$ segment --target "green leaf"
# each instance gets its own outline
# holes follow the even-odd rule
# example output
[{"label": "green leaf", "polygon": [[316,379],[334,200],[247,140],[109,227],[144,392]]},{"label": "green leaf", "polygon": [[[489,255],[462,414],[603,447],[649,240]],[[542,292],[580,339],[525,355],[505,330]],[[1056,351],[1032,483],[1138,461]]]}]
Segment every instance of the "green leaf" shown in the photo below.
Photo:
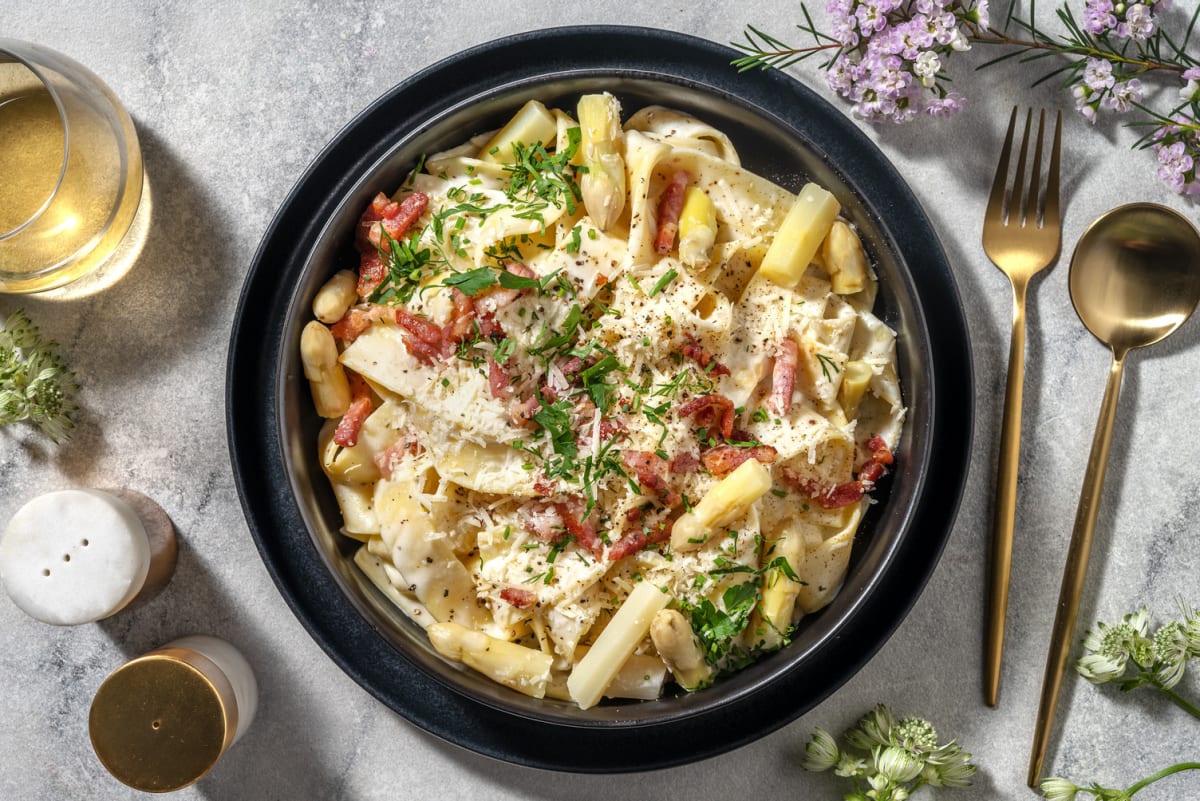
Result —
[{"label": "green leaf", "polygon": [[484,290],[494,286],[497,282],[496,273],[489,267],[480,267],[475,269],[451,275],[444,279],[444,284],[449,287],[457,288],[461,292],[468,297],[473,296]]}]

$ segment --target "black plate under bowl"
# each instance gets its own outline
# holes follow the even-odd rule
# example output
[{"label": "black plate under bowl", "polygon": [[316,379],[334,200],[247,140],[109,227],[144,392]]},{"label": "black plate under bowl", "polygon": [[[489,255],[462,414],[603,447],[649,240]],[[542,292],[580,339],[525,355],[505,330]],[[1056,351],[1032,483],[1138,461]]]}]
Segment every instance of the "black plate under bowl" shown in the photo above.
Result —
[{"label": "black plate under bowl", "polygon": [[[730,65],[736,51],[686,35],[628,27],[574,27],[532,32],[481,45],[428,68],[388,92],[352,121],[318,156],[284,202],[262,241],[244,285],[233,328],[227,375],[228,436],[234,473],[248,523],[269,572],[301,623],[344,671],[377,698],[428,732],[483,754],[534,767],[585,772],[632,771],[685,763],[737,747],[778,728],[813,707],[851,677],[885,642],[918,597],[949,535],[967,471],[973,398],[967,331],[954,281],[935,232],[902,178],[868,139],[820,97],[780,71],[737,73]],[[809,178],[833,190],[861,234],[881,280],[877,313],[898,332],[898,364],[909,413],[895,469],[863,523],[843,589],[829,607],[805,619],[787,647],[704,691],[647,702],[606,703],[585,712],[563,702],[525,698],[439,657],[420,629],[405,618],[360,574],[350,559],[356,544],[337,534],[341,515],[316,459],[318,425],[298,360],[298,340],[315,292],[334,270],[357,264],[351,242],[358,215],[377,191],[393,192],[421,154],[435,152],[499,125],[530,97],[571,107],[580,93],[601,90],[616,93],[627,113],[650,103],[672,106],[702,118],[730,134],[747,167],[795,191]]]}]

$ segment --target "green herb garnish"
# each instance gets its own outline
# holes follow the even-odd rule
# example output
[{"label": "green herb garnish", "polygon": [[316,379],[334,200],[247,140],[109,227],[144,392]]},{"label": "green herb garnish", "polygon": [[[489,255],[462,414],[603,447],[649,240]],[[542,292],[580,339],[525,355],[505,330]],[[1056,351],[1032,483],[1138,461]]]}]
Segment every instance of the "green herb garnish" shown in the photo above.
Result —
[{"label": "green herb garnish", "polygon": [[22,421],[31,421],[56,444],[68,439],[74,427],[74,418],[78,409],[72,398],[78,387],[74,374],[66,368],[57,350],[57,343],[43,340],[37,328],[22,309],[10,314],[0,331],[0,426]]}]

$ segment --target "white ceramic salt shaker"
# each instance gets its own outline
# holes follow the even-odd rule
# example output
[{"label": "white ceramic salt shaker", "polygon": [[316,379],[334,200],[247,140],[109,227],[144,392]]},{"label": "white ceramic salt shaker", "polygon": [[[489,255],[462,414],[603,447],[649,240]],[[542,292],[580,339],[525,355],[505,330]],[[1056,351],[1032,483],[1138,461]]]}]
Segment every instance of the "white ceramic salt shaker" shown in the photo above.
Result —
[{"label": "white ceramic salt shaker", "polygon": [[0,539],[0,581],[16,605],[35,619],[55,625],[77,625],[104,619],[156,593],[170,580],[176,563],[177,545],[173,524],[159,506],[142,494],[126,490],[71,489],[48,493],[30,500],[13,515]]}]

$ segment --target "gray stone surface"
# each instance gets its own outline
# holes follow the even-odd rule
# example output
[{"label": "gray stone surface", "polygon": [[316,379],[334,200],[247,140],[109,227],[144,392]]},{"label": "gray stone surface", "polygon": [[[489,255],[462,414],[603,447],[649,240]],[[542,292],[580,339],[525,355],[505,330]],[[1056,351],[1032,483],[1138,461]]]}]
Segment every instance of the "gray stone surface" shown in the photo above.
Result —
[{"label": "gray stone surface", "polygon": [[[182,534],[179,567],[172,585],[148,605],[95,625],[63,630],[33,622],[0,596],[0,800],[115,799],[138,796],[108,776],[89,747],[86,720],[91,697],[105,676],[124,661],[177,636],[203,631],[238,644],[257,670],[263,692],[258,721],[210,775],[178,797],[203,799],[568,798],[835,798],[844,791],[827,775],[805,775],[798,763],[813,726],[840,730],[875,703],[926,716],[976,754],[981,769],[974,787],[953,798],[1030,799],[1024,778],[1053,606],[1109,357],[1076,320],[1067,293],[1067,256],[1086,225],[1108,207],[1143,199],[1163,203],[1195,216],[1195,206],[1171,195],[1153,176],[1150,154],[1128,150],[1136,134],[1115,126],[1088,127],[1069,110],[1069,98],[1009,64],[980,73],[956,69],[956,86],[974,102],[958,118],[881,131],[863,126],[911,184],[935,223],[954,268],[970,324],[977,396],[974,457],[957,526],[935,573],[907,620],[868,665],[828,700],[794,723],[737,751],[692,765],[653,773],[601,777],[551,774],[492,761],[426,735],[370,697],[329,660],[294,618],[268,576],[247,531],[232,479],[225,441],[223,397],[226,348],[238,292],[258,241],[277,206],[311,159],[354,114],[405,76],[469,45],[519,31],[567,23],[626,23],[674,29],[722,42],[738,39],[746,22],[798,40],[799,6],[765,2],[649,5],[600,0],[573,8],[540,0],[512,2],[208,2],[113,0],[94,4],[8,0],[2,13],[2,35],[39,42],[88,63],[123,98],[140,128],[153,194],[153,223],[139,263],[115,288],[89,299],[60,304],[35,297],[0,297],[0,317],[23,306],[63,345],[83,384],[84,423],[71,443],[55,449],[23,426],[0,430],[0,521],[35,494],[68,486],[127,486],[157,499]],[[1173,615],[1178,597],[1199,604],[1194,376],[1200,372],[1200,321],[1193,320],[1168,344],[1130,359],[1081,624],[1145,606]],[[1008,341],[1010,298],[1004,277],[987,261],[978,241],[985,196],[1007,113],[1015,102],[1068,107],[1064,172],[1066,211],[1064,257],[1031,291],[1023,458],[1005,683],[999,710],[983,706],[980,679],[984,568]],[[1196,758],[1197,722],[1157,698],[1100,690],[1068,677],[1050,771],[1120,786],[1171,762]],[[1197,797],[1200,778],[1192,774],[1138,796],[1139,800]],[[795,76],[825,91],[814,63],[793,68]]]}]

